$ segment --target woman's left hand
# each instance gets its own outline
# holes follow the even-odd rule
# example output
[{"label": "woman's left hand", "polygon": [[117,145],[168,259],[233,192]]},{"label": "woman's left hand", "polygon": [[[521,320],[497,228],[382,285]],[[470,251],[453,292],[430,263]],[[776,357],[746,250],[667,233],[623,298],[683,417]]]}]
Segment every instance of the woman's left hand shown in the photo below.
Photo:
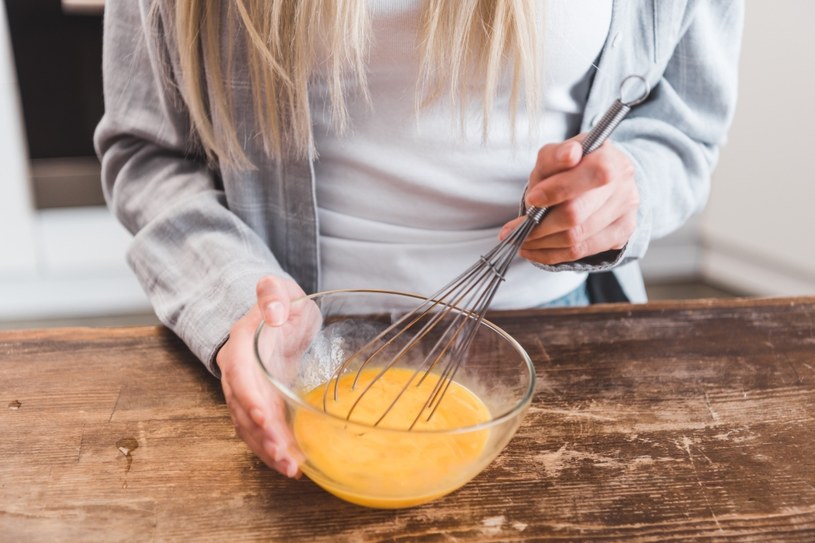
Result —
[{"label": "woman's left hand", "polygon": [[[535,166],[530,176],[525,205],[551,208],[547,215],[531,233],[519,251],[520,256],[532,261],[548,265],[575,261],[610,250],[623,248],[636,228],[636,215],[639,204],[639,192],[635,182],[635,169],[628,157],[608,141],[595,151],[583,157],[580,143],[581,135],[561,143],[546,145],[540,149]],[[525,217],[518,217],[504,226],[499,237],[503,240]]]}]

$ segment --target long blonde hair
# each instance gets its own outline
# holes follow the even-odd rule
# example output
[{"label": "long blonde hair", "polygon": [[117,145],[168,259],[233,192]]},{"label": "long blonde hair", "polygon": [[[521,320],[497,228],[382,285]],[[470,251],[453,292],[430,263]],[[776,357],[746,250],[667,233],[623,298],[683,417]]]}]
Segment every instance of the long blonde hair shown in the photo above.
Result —
[{"label": "long blonde hair", "polygon": [[[367,99],[366,58],[370,37],[366,0],[228,0],[225,9],[221,0],[176,0],[169,27],[175,35],[182,77],[179,83],[198,138],[208,157],[224,166],[251,167],[240,142],[232,114],[232,98],[226,78],[237,61],[247,64],[258,131],[268,154],[275,157],[290,156],[304,157],[315,156],[308,92],[309,79],[315,76],[317,39],[328,56],[321,72],[326,79],[334,129],[343,134],[349,125],[343,82],[351,76],[363,97]],[[473,100],[480,99],[483,111],[482,132],[486,138],[497,86],[503,74],[511,73],[510,118],[513,128],[521,93],[528,116],[535,118],[538,108],[539,63],[535,0],[424,0],[418,44],[422,60],[417,90],[417,104],[428,105],[448,92],[450,103],[457,107],[462,121]],[[243,58],[235,59],[238,40],[243,40]]]}]

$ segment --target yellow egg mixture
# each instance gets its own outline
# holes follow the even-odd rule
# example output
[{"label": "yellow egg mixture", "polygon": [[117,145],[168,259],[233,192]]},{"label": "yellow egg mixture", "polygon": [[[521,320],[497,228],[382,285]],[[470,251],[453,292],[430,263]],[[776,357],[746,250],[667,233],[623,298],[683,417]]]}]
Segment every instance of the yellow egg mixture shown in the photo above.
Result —
[{"label": "yellow egg mixture", "polygon": [[[393,408],[375,429],[303,410],[296,415],[293,426],[296,440],[308,462],[300,467],[308,477],[325,489],[344,499],[364,506],[384,508],[406,507],[427,502],[450,492],[463,485],[480,469],[479,462],[490,430],[455,433],[428,432],[470,426],[491,420],[489,410],[479,398],[467,388],[455,382],[451,383],[438,407],[428,422],[426,414],[417,422],[412,431],[406,431],[426,402],[439,377],[431,374],[417,387],[418,376],[408,387]],[[413,374],[413,370],[393,368],[384,373],[354,409],[351,420],[371,426],[385,412]],[[334,382],[329,385],[326,407],[328,412],[344,419],[359,395],[380,370],[375,367],[361,372],[357,385],[351,389],[356,373],[343,376],[339,381],[336,402],[334,398]],[[326,387],[324,383],[303,396],[307,402],[322,410]]]}]

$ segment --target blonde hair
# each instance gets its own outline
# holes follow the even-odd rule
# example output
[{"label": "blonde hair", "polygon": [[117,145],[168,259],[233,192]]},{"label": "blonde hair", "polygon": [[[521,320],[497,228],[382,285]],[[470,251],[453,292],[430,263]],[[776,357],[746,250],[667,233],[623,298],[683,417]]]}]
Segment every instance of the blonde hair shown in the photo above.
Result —
[{"label": "blonde hair", "polygon": [[[175,34],[182,76],[179,84],[197,135],[208,157],[224,166],[251,167],[238,138],[227,77],[238,60],[247,64],[258,131],[269,156],[315,156],[308,92],[309,81],[315,74],[318,49],[326,60],[320,75],[326,79],[333,126],[341,134],[350,126],[343,83],[351,76],[363,98],[367,100],[366,59],[371,32],[365,0],[229,0],[225,9],[221,0],[175,0],[171,30]],[[539,57],[534,0],[424,0],[418,44],[422,60],[417,90],[417,104],[424,107],[447,93],[463,124],[467,108],[480,97],[483,112],[482,132],[485,139],[497,87],[507,65],[511,66],[510,118],[513,128],[522,91],[528,116],[534,119],[538,111]],[[236,59],[237,40],[243,40],[242,59]],[[483,82],[479,92],[474,82]]]}]

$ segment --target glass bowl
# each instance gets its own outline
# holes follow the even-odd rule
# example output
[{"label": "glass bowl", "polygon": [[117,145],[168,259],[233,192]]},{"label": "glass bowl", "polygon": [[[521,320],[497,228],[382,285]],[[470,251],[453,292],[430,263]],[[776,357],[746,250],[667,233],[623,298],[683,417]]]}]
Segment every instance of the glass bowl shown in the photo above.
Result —
[{"label": "glass bowl", "polygon": [[[349,502],[376,508],[403,508],[426,503],[454,491],[475,477],[500,453],[514,435],[533,396],[535,377],[534,365],[521,345],[496,325],[444,304],[433,308],[405,333],[396,335],[388,328],[424,301],[422,297],[398,292],[367,290],[340,290],[317,293],[292,302],[289,321],[279,328],[261,324],[255,335],[255,353],[261,369],[280,395],[291,451],[303,473],[325,490]],[[456,349],[435,348],[440,333],[463,321],[475,332],[468,352],[456,354]],[[436,325],[424,328],[423,323],[438,318]],[[389,361],[396,362],[383,372]]]}]

